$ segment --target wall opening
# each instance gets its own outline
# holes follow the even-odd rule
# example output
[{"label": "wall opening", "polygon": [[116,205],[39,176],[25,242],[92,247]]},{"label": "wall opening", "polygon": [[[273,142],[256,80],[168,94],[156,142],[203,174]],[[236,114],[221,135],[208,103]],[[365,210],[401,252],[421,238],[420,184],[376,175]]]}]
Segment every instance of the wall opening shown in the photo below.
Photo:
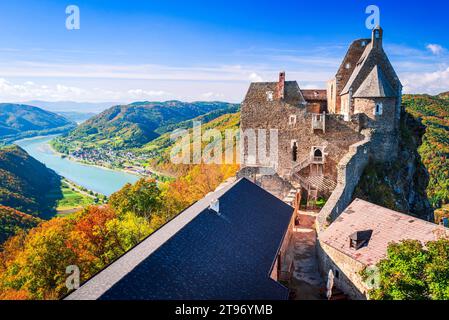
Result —
[{"label": "wall opening", "polygon": [[292,160],[293,162],[297,162],[298,158],[298,146],[296,141],[292,142]]},{"label": "wall opening", "polygon": [[375,115],[382,115],[383,113],[383,104],[381,103],[377,103],[375,109]]}]

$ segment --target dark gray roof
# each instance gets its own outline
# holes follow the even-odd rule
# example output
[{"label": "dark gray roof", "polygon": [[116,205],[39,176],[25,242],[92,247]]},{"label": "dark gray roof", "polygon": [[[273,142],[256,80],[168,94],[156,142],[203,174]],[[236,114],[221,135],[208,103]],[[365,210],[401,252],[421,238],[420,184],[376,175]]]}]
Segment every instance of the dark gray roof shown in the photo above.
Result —
[{"label": "dark gray roof", "polygon": [[[278,82],[255,82],[250,85],[248,92],[245,98],[244,103],[254,102],[261,103],[267,103],[267,92],[273,92],[274,96],[274,103],[277,102],[276,98],[276,94]],[[283,101],[289,104],[294,105],[307,104],[296,81],[285,81],[285,93]]]},{"label": "dark gray roof", "polygon": [[360,86],[356,92],[353,97],[358,98],[370,97],[375,98],[391,97],[395,97],[398,95],[394,90],[392,86],[387,79],[381,69],[377,64],[369,74]]},{"label": "dark gray roof", "polygon": [[[289,290],[270,278],[270,274],[293,213],[294,209],[245,178],[210,195],[160,229],[138,246],[84,285],[66,299],[91,299],[110,300],[127,299],[160,300],[230,300],[287,299]],[[209,209],[208,204],[214,199],[219,199],[220,215]],[[167,233],[173,235],[165,241],[161,240]]]}]

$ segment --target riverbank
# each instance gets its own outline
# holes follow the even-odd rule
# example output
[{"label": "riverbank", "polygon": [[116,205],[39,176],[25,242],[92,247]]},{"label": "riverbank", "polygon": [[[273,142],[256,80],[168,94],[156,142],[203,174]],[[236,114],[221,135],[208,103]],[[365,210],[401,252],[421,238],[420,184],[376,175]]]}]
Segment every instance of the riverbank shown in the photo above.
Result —
[{"label": "riverbank", "polygon": [[42,137],[36,137],[29,139],[16,141],[15,144],[22,148],[31,156],[53,170],[61,176],[88,190],[92,190],[93,192],[109,196],[113,193],[119,190],[128,183],[134,183],[138,181],[141,176],[135,174],[103,167],[85,164],[63,157],[50,147],[50,142],[56,135]]},{"label": "riverbank", "polygon": [[48,145],[51,151],[56,155],[64,159],[68,159],[70,161],[76,162],[83,165],[94,167],[105,170],[109,170],[113,171],[126,173],[135,175],[141,177],[145,177],[145,175],[129,170],[118,168],[108,167],[96,164],[96,163],[89,162],[79,158],[70,155],[64,154],[58,151],[52,146],[51,141],[48,144]]},{"label": "riverbank", "polygon": [[148,177],[152,176],[156,178],[156,180],[165,181],[177,178],[171,174],[157,170],[153,168],[149,168],[139,167],[134,165],[130,165],[125,168],[114,167],[112,164],[108,163],[107,162],[108,166],[98,164],[72,155],[68,155],[60,152],[54,148],[50,142],[49,146],[54,153],[59,156],[79,163],[85,165],[97,167],[103,169],[117,171],[126,173],[136,175],[140,177]]},{"label": "riverbank", "polygon": [[98,204],[107,202],[107,197],[105,196],[86,189],[67,179],[63,178],[61,182],[61,191],[63,198],[59,200],[56,208],[57,216],[65,216],[79,211],[90,205]]}]

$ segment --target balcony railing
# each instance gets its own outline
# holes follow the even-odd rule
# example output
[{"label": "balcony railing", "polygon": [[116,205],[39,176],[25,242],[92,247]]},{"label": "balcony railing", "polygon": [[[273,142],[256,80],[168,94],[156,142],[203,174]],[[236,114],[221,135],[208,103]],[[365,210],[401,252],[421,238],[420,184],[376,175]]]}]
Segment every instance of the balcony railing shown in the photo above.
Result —
[{"label": "balcony railing", "polygon": [[322,130],[324,133],[326,128],[325,129],[326,123],[325,125],[326,120],[326,116],[324,112],[323,114],[313,114],[312,117],[312,130]]},{"label": "balcony railing", "polygon": [[312,163],[317,164],[324,164],[324,157],[322,156],[312,156]]}]

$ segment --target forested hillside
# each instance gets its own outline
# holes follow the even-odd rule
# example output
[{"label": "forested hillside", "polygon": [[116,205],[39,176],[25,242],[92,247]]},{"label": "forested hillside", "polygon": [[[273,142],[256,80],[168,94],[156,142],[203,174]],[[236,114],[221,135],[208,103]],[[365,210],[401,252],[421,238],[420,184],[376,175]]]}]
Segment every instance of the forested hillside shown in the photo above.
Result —
[{"label": "forested hillside", "polygon": [[15,140],[36,135],[43,135],[60,133],[65,132],[75,127],[74,123],[61,116],[51,112],[46,111],[36,107],[26,105],[8,104],[0,104],[0,143],[9,143]]},{"label": "forested hillside", "polygon": [[[149,163],[151,167],[159,169],[174,174],[187,170],[192,166],[184,165],[174,165],[170,163],[170,153],[175,142],[170,139],[171,133],[166,133],[153,141],[145,145],[142,150],[150,155]],[[225,114],[209,122],[205,122],[202,126],[203,135],[205,131],[214,129],[219,130],[222,134],[222,146],[223,152],[225,147],[225,130],[233,130],[238,131],[240,122],[240,114],[238,111],[237,113]],[[189,127],[179,126],[183,129],[189,129],[188,131],[191,136],[191,145],[193,142],[192,127],[190,123]],[[202,144],[203,149],[207,145],[212,141],[203,141]],[[189,150],[193,150],[192,144]],[[235,154],[239,151],[238,150],[234,150]]]},{"label": "forested hillside", "polygon": [[203,102],[187,103],[176,101],[171,101],[167,102],[140,102],[127,105],[115,106],[90,119],[81,125],[75,130],[66,136],[60,138],[54,143],[54,147],[59,151],[65,153],[69,153],[77,149],[83,148],[87,149],[105,146],[115,149],[126,149],[140,147],[149,142],[157,138],[159,135],[171,130],[179,123],[203,115],[213,112],[231,112],[228,110],[235,110],[237,105],[218,102]]},{"label": "forested hillside", "polygon": [[8,146],[0,149],[0,205],[13,208],[24,213],[44,218],[48,218],[55,214],[56,201],[63,196],[57,193],[60,193],[61,179],[54,171],[50,170],[44,165],[28,155],[24,150],[17,146]]},{"label": "forested hillside", "polygon": [[41,221],[40,219],[5,206],[0,205],[0,245],[4,242],[10,237],[22,231],[28,230],[37,226]]},{"label": "forested hillside", "polygon": [[406,107],[407,112],[423,124],[426,128],[423,138],[422,144],[418,151],[422,158],[422,160],[428,171],[430,176],[429,185],[427,189],[429,199],[434,208],[439,208],[446,204],[449,204],[449,95],[446,93],[436,96],[422,95],[404,95],[403,102]]}]

